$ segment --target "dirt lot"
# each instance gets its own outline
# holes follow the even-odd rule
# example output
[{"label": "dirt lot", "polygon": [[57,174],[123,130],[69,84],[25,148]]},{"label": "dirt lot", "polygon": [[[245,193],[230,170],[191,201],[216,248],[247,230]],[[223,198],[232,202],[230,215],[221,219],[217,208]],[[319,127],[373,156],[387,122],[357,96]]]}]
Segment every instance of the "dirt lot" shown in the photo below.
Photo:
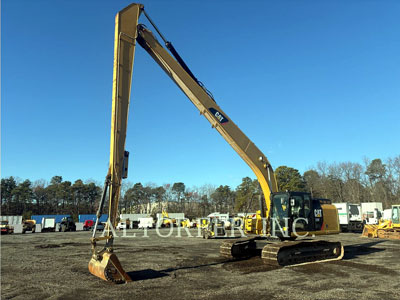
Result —
[{"label": "dirt lot", "polygon": [[[184,231],[181,238],[177,237],[177,228],[170,238],[160,238],[154,230],[149,230],[147,238],[143,236],[143,230],[127,230],[128,237],[115,239],[116,252],[122,264],[135,281],[124,285],[114,285],[92,276],[88,271],[87,265],[90,257],[89,232],[17,234],[1,236],[1,299],[159,299],[163,298],[186,299],[274,299],[400,299],[400,241],[361,238],[359,234],[348,233],[324,238],[332,240],[341,240],[345,247],[345,256],[343,260],[295,267],[275,268],[264,265],[259,257],[235,262],[220,258],[218,253],[221,240],[206,240],[196,237],[187,237]],[[169,229],[161,229],[161,233],[166,235]],[[197,235],[197,230],[190,230],[193,236]]]}]

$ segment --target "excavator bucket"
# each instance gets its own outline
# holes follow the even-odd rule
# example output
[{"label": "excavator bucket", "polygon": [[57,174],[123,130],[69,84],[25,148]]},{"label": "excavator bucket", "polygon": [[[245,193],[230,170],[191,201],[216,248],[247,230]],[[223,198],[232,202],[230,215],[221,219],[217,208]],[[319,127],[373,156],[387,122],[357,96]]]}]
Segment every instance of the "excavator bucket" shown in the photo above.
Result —
[{"label": "excavator bucket", "polygon": [[130,277],[123,269],[120,262],[115,254],[109,252],[105,252],[100,259],[92,258],[89,263],[89,271],[94,275],[104,280],[109,281],[116,283],[126,283],[132,281]]}]

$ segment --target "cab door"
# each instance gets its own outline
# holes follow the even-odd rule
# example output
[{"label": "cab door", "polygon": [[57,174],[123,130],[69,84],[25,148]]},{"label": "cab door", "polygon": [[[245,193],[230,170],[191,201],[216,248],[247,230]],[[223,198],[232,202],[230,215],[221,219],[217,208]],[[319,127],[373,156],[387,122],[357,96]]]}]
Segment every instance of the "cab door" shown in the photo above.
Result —
[{"label": "cab door", "polygon": [[392,220],[393,224],[400,224],[400,206],[393,206],[392,209]]},{"label": "cab door", "polygon": [[290,209],[291,229],[297,232],[305,232],[314,230],[314,221],[312,217],[312,204],[310,195],[307,193],[291,193],[290,202]]},{"label": "cab door", "polygon": [[314,231],[320,231],[323,225],[323,212],[320,201],[318,200],[313,199],[312,202],[312,211],[310,215],[311,220],[309,221],[313,224],[312,229]]},{"label": "cab door", "polygon": [[289,193],[284,192],[275,193],[271,194],[271,205],[270,224],[271,236],[277,236],[281,238],[290,238],[291,230],[291,220],[289,215],[290,211],[289,200]]}]

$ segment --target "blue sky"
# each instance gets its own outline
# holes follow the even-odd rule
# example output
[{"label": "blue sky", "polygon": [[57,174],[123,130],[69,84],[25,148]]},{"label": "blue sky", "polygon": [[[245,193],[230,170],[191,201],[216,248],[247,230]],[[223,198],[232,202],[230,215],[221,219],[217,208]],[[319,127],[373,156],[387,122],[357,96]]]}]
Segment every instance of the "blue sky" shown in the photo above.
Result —
[{"label": "blue sky", "polygon": [[[217,102],[228,115],[268,157],[274,168],[285,164],[303,172],[320,161],[333,162],[362,162],[363,157],[384,159],[399,155],[400,67],[400,3],[396,1],[161,1],[143,1],[147,11],[165,36],[171,41],[197,77],[212,91]],[[130,1],[36,1],[6,0],[1,2],[1,178],[12,176],[34,180],[60,175],[66,180],[91,179],[102,182],[107,171],[109,152],[114,25],[115,13],[128,5]],[[139,45],[136,52],[126,150],[130,151],[129,181],[161,184],[182,181],[189,186],[207,184],[237,186],[245,176],[255,177],[247,166],[148,55]]]}]

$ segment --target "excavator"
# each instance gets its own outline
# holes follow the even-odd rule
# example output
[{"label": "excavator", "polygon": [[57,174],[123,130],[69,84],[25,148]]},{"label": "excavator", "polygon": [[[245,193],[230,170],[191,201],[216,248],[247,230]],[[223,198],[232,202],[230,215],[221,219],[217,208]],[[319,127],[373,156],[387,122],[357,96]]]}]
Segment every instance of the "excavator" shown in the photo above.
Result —
[{"label": "excavator", "polygon": [[[114,63],[113,76],[110,156],[109,167],[97,213],[97,218],[91,239],[92,255],[89,265],[89,272],[102,279],[116,283],[128,282],[132,280],[122,267],[120,262],[114,252],[113,244],[114,236],[113,229],[116,225],[121,183],[122,179],[127,177],[129,153],[125,149],[125,145],[134,57],[136,42],[148,53],[184,93],[200,112],[249,166],[255,174],[260,184],[263,195],[256,221],[249,229],[251,235],[244,238],[225,240],[220,247],[221,255],[230,259],[245,258],[260,253],[264,262],[283,266],[341,259],[344,253],[341,243],[309,239],[295,240],[297,236],[310,236],[340,233],[337,210],[329,201],[313,199],[310,194],[301,192],[279,192],[273,169],[267,158],[217,104],[212,95],[194,75],[171,43],[165,38],[144,9],[142,4],[133,3],[117,13],[115,21]],[[104,235],[96,238],[96,229],[106,201],[108,191],[108,213],[109,217]],[[145,25],[139,24],[139,15],[144,15],[163,41],[165,48],[155,36]],[[106,242],[98,251],[97,242]]]}]

